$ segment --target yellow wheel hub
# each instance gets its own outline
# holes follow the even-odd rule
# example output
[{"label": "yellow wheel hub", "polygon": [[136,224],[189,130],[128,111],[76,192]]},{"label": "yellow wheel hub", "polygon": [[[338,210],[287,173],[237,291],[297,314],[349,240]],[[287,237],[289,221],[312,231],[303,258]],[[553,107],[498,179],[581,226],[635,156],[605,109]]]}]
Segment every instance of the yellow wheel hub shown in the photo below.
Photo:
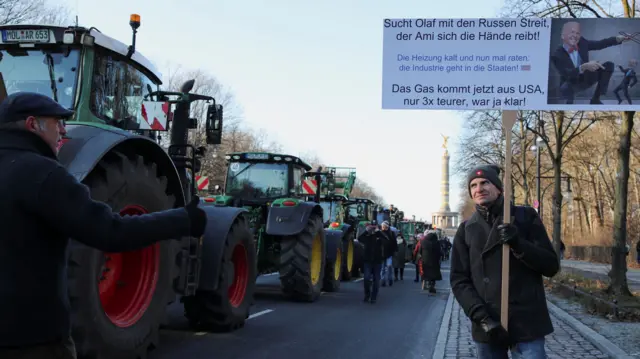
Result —
[{"label": "yellow wheel hub", "polygon": [[341,250],[339,247],[337,250],[336,256],[336,260],[334,266],[334,274],[335,280],[339,281],[341,276],[342,260],[342,255]]},{"label": "yellow wheel hub", "polygon": [[323,244],[321,234],[317,233],[314,238],[312,245],[310,266],[311,274],[311,281],[314,286],[319,282],[321,272],[322,268],[322,264]]},{"label": "yellow wheel hub", "polygon": [[346,258],[347,264],[347,271],[351,272],[353,267],[354,253],[354,245],[353,241],[349,241],[348,243],[347,252],[347,260]]}]

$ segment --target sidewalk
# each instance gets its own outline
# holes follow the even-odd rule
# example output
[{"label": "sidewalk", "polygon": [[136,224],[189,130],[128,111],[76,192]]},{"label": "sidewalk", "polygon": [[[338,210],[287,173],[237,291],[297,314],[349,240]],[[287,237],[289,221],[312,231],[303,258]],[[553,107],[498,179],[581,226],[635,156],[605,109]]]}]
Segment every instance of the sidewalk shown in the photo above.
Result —
[{"label": "sidewalk", "polygon": [[[575,322],[569,323],[560,317],[567,318],[568,314],[556,307],[551,313],[551,317],[555,332],[546,337],[546,351],[549,359],[582,359],[613,358],[606,354],[591,341],[599,340],[598,346],[603,346],[602,341],[608,341],[603,338],[594,338],[593,333],[587,333],[588,329],[580,328],[576,329]],[[471,323],[454,297],[450,293],[434,354],[433,359],[456,358],[477,358],[476,349],[471,337]],[[605,345],[612,345],[615,349],[619,349],[609,342]],[[591,335],[591,340],[588,339]]]},{"label": "sidewalk", "polygon": [[[565,270],[569,268],[568,272],[577,272],[577,274],[581,274],[594,279],[609,280],[608,273],[611,268],[611,264],[594,263],[585,261],[573,260],[562,260],[561,265]],[[628,268],[627,271],[627,277],[629,288],[632,292],[640,292],[640,269]]]}]

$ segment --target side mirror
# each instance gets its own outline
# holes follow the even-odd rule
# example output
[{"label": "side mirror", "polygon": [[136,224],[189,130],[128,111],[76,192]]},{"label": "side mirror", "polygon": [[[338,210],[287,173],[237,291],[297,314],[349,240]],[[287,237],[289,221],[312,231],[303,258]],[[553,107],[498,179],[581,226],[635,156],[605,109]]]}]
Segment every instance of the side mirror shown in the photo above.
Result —
[{"label": "side mirror", "polygon": [[217,145],[221,144],[222,137],[223,117],[223,109],[221,105],[210,105],[207,109],[205,131],[206,129],[206,143],[208,144]]}]

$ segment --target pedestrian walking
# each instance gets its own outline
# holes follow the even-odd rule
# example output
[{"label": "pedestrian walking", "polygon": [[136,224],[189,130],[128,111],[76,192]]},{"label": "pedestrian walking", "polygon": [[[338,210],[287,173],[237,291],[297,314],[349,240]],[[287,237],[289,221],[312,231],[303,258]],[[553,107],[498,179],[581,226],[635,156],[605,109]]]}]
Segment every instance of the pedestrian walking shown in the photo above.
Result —
[{"label": "pedestrian walking", "polygon": [[636,245],[637,262],[639,265],[640,263],[640,241],[639,239]]},{"label": "pedestrian walking", "polygon": [[420,282],[420,279],[422,275],[421,254],[421,247],[420,245],[421,241],[424,237],[425,236],[421,233],[420,233],[416,235],[416,244],[413,251],[413,258],[415,267],[415,271],[416,273],[414,282]]},{"label": "pedestrian walking", "polygon": [[388,221],[383,221],[381,225],[381,232],[384,236],[385,240],[384,253],[384,261],[383,266],[381,272],[381,286],[384,287],[388,284],[389,286],[393,286],[393,257],[397,250],[397,246],[396,237],[394,233],[391,229]]},{"label": "pedestrian walking", "polygon": [[439,242],[437,234],[431,231],[429,231],[423,238],[421,241],[420,247],[422,262],[421,260],[422,270],[422,289],[427,290],[431,293],[435,293],[435,282],[443,279],[442,278],[440,264],[442,256],[441,244]]},{"label": "pedestrian walking", "polygon": [[64,121],[74,113],[42,94],[21,92],[10,95],[0,105],[0,211],[4,231],[0,237],[0,351],[0,359],[67,359],[76,358],[75,345],[71,337],[70,310],[67,277],[67,253],[70,237],[83,244],[107,252],[119,252],[140,249],[162,240],[179,239],[184,236],[202,236],[206,225],[206,213],[197,207],[198,197],[185,207],[139,216],[122,217],[105,204],[91,199],[88,188],[82,184],[57,161],[58,144],[66,133]]},{"label": "pedestrian walking", "polygon": [[403,281],[404,272],[406,260],[407,250],[407,241],[403,237],[402,233],[398,233],[396,240],[397,246],[397,250],[393,257],[394,279],[396,281]]},{"label": "pedestrian walking", "polygon": [[[476,167],[467,177],[468,191],[476,206],[473,215],[459,226],[453,242],[450,277],[452,292],[472,322],[472,337],[478,349],[478,359],[506,358],[510,348],[513,359],[535,359],[546,358],[545,348],[545,336],[554,332],[546,303],[543,276],[552,277],[559,271],[558,259],[544,227],[537,213],[533,208],[511,206],[513,223],[503,223],[503,186],[499,176],[500,170],[496,165]],[[500,324],[501,300],[502,247],[506,242],[510,247],[509,313],[508,334]]]},{"label": "pedestrian walking", "polygon": [[368,302],[375,303],[378,295],[380,282],[380,277],[384,256],[384,248],[386,239],[374,223],[366,226],[366,230],[358,237],[358,241],[364,246],[363,264],[364,270],[364,302]]}]

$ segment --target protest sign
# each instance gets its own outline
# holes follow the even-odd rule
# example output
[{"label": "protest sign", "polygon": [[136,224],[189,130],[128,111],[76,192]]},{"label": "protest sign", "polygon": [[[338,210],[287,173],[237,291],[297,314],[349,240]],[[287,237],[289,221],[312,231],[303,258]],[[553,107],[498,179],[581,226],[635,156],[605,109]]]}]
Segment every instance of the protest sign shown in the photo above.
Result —
[{"label": "protest sign", "polygon": [[531,18],[504,19],[385,19],[383,37],[383,109],[526,110],[640,111],[640,86],[635,86],[637,65],[640,58],[640,19],[553,19]]}]

